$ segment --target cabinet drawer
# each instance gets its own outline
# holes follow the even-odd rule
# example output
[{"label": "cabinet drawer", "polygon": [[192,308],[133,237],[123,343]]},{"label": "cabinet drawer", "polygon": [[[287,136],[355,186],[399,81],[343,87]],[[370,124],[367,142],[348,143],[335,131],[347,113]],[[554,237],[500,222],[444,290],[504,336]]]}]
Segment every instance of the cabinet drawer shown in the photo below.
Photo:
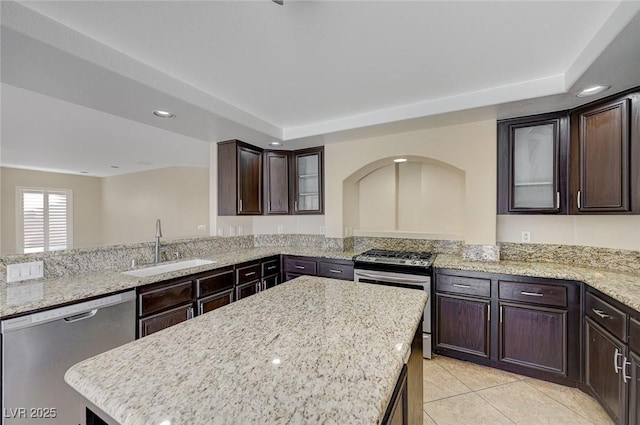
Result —
[{"label": "cabinet drawer", "polygon": [[436,278],[436,290],[438,291],[486,297],[490,297],[490,280],[484,279],[466,277],[440,274],[438,274]]},{"label": "cabinet drawer", "polygon": [[597,323],[621,340],[626,342],[626,322],[627,318],[626,314],[611,305],[595,295],[588,292],[586,298],[586,315],[591,318]]},{"label": "cabinet drawer", "polygon": [[236,274],[237,278],[236,281],[237,285],[241,285],[245,283],[254,281],[260,279],[261,275],[260,276],[261,270],[260,263],[256,263],[251,265],[246,266],[236,269]]},{"label": "cabinet drawer", "polygon": [[629,346],[631,350],[637,354],[640,354],[640,322],[632,318],[631,317],[629,325]]},{"label": "cabinet drawer", "polygon": [[233,302],[234,290],[232,289],[197,301],[198,307],[198,314],[203,314],[229,304]]},{"label": "cabinet drawer", "polygon": [[327,262],[319,262],[318,267],[318,276],[340,279],[349,280],[353,280],[354,276],[354,266],[352,265]]},{"label": "cabinet drawer", "polygon": [[193,317],[193,305],[191,303],[138,320],[139,328],[138,330],[140,339],[141,338],[187,320]]},{"label": "cabinet drawer", "polygon": [[567,290],[566,286],[527,283],[499,281],[499,298],[503,300],[519,301],[531,304],[545,305],[561,307],[567,307]]},{"label": "cabinet drawer", "polygon": [[288,259],[288,258],[284,261],[285,272],[292,273],[310,275],[317,276],[316,262],[311,260]]},{"label": "cabinet drawer", "polygon": [[155,286],[149,289],[141,289],[138,299],[139,303],[139,313],[141,317],[152,313],[158,312],[171,307],[189,302],[193,300],[193,285],[191,280],[165,285]]},{"label": "cabinet drawer", "polygon": [[280,273],[280,263],[279,259],[273,259],[275,260],[266,261],[262,263],[262,276],[269,276]]},{"label": "cabinet drawer", "polygon": [[249,296],[256,294],[261,286],[261,282],[249,282],[251,283],[246,283],[242,285],[237,286],[235,290],[236,292],[236,300],[240,300]]},{"label": "cabinet drawer", "polygon": [[222,271],[220,271],[214,275],[204,276],[196,280],[196,293],[198,298],[204,297],[224,290],[232,289],[234,285],[234,276],[232,266]]}]

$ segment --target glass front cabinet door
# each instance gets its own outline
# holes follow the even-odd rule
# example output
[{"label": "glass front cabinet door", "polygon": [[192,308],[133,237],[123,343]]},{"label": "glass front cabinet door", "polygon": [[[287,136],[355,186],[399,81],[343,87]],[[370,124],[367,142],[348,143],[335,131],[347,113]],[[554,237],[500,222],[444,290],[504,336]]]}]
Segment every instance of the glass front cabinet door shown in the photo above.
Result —
[{"label": "glass front cabinet door", "polygon": [[536,213],[565,213],[567,209],[566,191],[568,174],[567,166],[568,128],[568,114],[564,112],[498,121],[498,214]]},{"label": "glass front cabinet door", "polygon": [[295,186],[294,207],[294,214],[323,214],[323,147],[300,150],[294,152],[294,182]]}]

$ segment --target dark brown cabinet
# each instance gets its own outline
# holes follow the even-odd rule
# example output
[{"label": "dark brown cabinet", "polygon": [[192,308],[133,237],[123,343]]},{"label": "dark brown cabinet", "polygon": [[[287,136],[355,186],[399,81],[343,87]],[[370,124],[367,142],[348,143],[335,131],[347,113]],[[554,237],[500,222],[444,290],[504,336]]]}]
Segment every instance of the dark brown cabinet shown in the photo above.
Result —
[{"label": "dark brown cabinet", "polygon": [[622,377],[620,373],[625,355],[626,348],[624,344],[588,317],[585,320],[585,384],[600,402],[607,412],[617,424],[625,424],[626,392]]},{"label": "dark brown cabinet", "polygon": [[637,95],[629,95],[574,111],[571,115],[571,130],[572,187],[575,197],[572,212],[577,213],[610,213],[629,212],[638,207],[633,204],[640,200],[636,195],[632,200],[632,194],[638,191],[633,183],[632,170],[637,171],[640,160],[630,154],[640,146],[637,121],[633,126],[632,111],[636,102],[634,115],[638,115]]},{"label": "dark brown cabinet", "polygon": [[566,213],[567,209],[566,193],[568,181],[567,155],[568,151],[568,111],[498,121],[498,214]]},{"label": "dark brown cabinet", "polygon": [[189,303],[175,308],[140,319],[138,325],[139,338],[146,336],[174,325],[185,321],[194,317],[194,311],[193,304]]},{"label": "dark brown cabinet", "polygon": [[451,350],[476,356],[489,358],[490,354],[490,303],[488,299],[483,299],[442,294],[436,292],[436,311],[437,317],[435,333],[435,345],[444,354]]},{"label": "dark brown cabinet", "polygon": [[465,272],[438,268],[435,273],[434,350],[437,354],[442,354],[542,379],[569,384],[577,382],[580,378],[580,284],[576,282],[476,272]]},{"label": "dark brown cabinet", "polygon": [[354,275],[354,264],[352,260],[335,259],[331,259],[301,256],[283,255],[283,265],[284,281],[290,280],[302,275],[318,276],[332,278],[336,279],[353,281]]},{"label": "dark brown cabinet", "polygon": [[264,211],[265,215],[270,215],[289,214],[291,210],[290,181],[292,156],[291,152],[283,151],[264,151]]},{"label": "dark brown cabinet", "polygon": [[262,153],[261,149],[237,140],[232,140],[218,143],[218,215],[262,215]]},{"label": "dark brown cabinet", "polygon": [[632,351],[629,354],[629,362],[630,373],[628,410],[629,414],[629,425],[640,425],[640,416],[638,409],[640,406],[640,376],[639,372],[640,368],[640,355]]},{"label": "dark brown cabinet", "polygon": [[407,387],[407,366],[404,365],[388,406],[384,417],[382,421],[382,425],[407,425],[408,421],[408,408],[407,404],[408,400]]},{"label": "dark brown cabinet", "polygon": [[197,301],[198,311],[198,315],[204,314],[211,311],[229,304],[233,302],[234,298],[234,289],[223,291],[223,292],[200,299]]},{"label": "dark brown cabinet", "polygon": [[293,162],[294,204],[293,214],[322,214],[324,211],[324,190],[323,185],[324,177],[323,170],[324,168],[323,163],[324,147],[314,147],[293,152]]}]

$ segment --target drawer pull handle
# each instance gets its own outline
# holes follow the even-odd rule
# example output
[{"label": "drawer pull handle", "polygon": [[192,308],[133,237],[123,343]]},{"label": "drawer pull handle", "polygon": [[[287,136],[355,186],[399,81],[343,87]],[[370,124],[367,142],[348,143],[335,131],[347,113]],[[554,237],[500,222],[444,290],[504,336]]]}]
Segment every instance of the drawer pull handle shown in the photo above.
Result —
[{"label": "drawer pull handle", "polygon": [[622,370],[623,380],[626,385],[629,379],[631,379],[631,376],[627,375],[627,366],[631,365],[631,363],[627,360],[626,356],[623,361],[623,366]]},{"label": "drawer pull handle", "polygon": [[521,295],[530,296],[542,297],[545,295],[543,294],[534,292],[522,291],[521,290]]},{"label": "drawer pull handle", "polygon": [[295,268],[298,269],[302,269],[302,270],[306,268],[303,266],[295,265]]},{"label": "drawer pull handle", "polygon": [[598,316],[603,319],[607,319],[611,317],[611,316],[607,314],[603,311],[598,309],[593,308],[592,311]]},{"label": "drawer pull handle", "polygon": [[254,272],[250,272],[245,274],[245,277],[251,276],[256,274],[255,270]]},{"label": "drawer pull handle", "polygon": [[468,285],[455,283],[453,283],[454,288],[455,287],[468,289],[472,286]]},{"label": "drawer pull handle", "polygon": [[614,367],[614,371],[617,375],[621,369],[622,371],[622,366],[619,366],[618,363],[618,359],[619,357],[622,358],[622,354],[619,350],[618,348],[615,348],[614,356],[613,359]]},{"label": "drawer pull handle", "polygon": [[276,266],[271,266],[266,268],[268,269],[266,270],[271,270],[276,268]]},{"label": "drawer pull handle", "polygon": [[341,274],[342,272],[341,270],[331,269],[330,268],[329,272],[334,273],[336,273]]}]

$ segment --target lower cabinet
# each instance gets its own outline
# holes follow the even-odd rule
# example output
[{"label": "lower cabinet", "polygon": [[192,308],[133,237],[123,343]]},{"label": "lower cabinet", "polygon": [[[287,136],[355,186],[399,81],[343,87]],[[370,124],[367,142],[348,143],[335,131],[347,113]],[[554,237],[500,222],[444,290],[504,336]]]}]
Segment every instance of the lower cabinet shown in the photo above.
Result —
[{"label": "lower cabinet", "polygon": [[283,264],[284,282],[303,275],[319,276],[343,280],[353,281],[354,277],[354,264],[352,260],[334,259],[301,256],[283,255]]},{"label": "lower cabinet", "polygon": [[259,281],[253,281],[240,285],[236,286],[236,300],[239,300],[255,294],[259,291],[259,287],[260,283]]},{"label": "lower cabinet", "polygon": [[621,372],[626,349],[623,343],[593,321],[588,316],[585,320],[585,384],[598,399],[605,409],[614,420],[616,424],[625,424],[626,391]]},{"label": "lower cabinet", "polygon": [[189,303],[166,311],[143,318],[139,320],[138,332],[139,338],[149,335],[156,332],[187,320],[194,317],[194,311],[193,304]]},{"label": "lower cabinet", "polygon": [[198,309],[197,310],[199,315],[209,312],[229,304],[234,301],[234,291],[235,290],[231,289],[226,291],[200,299],[197,302]]},{"label": "lower cabinet", "polygon": [[629,395],[628,409],[629,413],[629,424],[634,425],[640,425],[640,416],[638,409],[640,406],[640,373],[640,355],[632,351],[629,354],[630,365],[629,366],[630,370]]},{"label": "lower cabinet", "polygon": [[383,425],[406,425],[408,417],[408,408],[407,403],[408,399],[407,390],[407,366],[404,365],[388,406],[382,422]]},{"label": "lower cabinet", "polygon": [[580,378],[580,283],[576,282],[486,273],[439,269],[435,271],[434,349],[436,353],[479,363],[521,374],[566,384],[576,384]]},{"label": "lower cabinet", "polygon": [[489,358],[490,350],[490,303],[488,299],[483,299],[436,293],[436,313],[440,319],[436,321],[435,340],[436,348],[440,349],[442,353],[452,350],[482,357]]}]

